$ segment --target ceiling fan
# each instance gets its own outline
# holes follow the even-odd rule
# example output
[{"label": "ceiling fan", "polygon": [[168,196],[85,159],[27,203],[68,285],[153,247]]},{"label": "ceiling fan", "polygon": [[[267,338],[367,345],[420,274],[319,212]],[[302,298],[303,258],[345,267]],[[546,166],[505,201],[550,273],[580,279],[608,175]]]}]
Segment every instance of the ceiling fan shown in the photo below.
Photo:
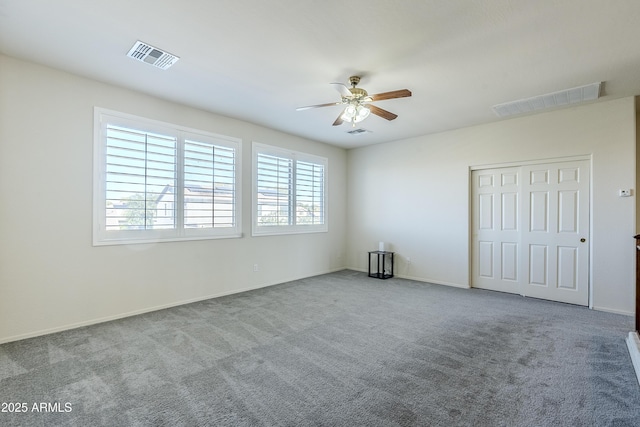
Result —
[{"label": "ceiling fan", "polygon": [[404,89],[381,93],[373,95],[368,95],[367,91],[361,88],[356,87],[360,80],[360,76],[351,76],[349,80],[352,86],[351,89],[341,83],[330,83],[341,95],[341,101],[337,102],[300,107],[296,109],[298,111],[315,108],[339,105],[344,105],[345,107],[333,124],[334,127],[340,125],[345,121],[353,123],[353,126],[366,118],[372,113],[389,121],[397,118],[397,115],[374,105],[370,104],[370,102],[406,97],[410,97],[412,94],[408,89]]}]

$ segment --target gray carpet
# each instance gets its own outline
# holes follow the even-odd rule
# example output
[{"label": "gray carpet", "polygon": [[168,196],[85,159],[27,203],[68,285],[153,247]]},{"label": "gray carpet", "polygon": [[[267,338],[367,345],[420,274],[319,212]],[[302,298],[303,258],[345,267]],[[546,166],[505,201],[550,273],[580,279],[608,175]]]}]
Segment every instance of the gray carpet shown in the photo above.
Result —
[{"label": "gray carpet", "polygon": [[[348,270],[248,292],[0,346],[0,402],[27,403],[27,413],[0,413],[0,425],[52,426],[457,426],[640,426],[640,391],[624,341],[632,326],[633,318],[588,310],[584,308],[480,290],[465,290],[398,279],[380,280],[367,278],[365,274]],[[45,403],[45,412],[33,411],[33,404]]]}]

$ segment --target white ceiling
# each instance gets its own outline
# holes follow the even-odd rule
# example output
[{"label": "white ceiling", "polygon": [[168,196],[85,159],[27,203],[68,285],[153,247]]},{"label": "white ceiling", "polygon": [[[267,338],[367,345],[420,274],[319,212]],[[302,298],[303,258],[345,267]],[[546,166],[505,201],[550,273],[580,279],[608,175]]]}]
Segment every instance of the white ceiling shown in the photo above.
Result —
[{"label": "white ceiling", "polygon": [[[241,119],[307,138],[348,148],[400,139],[499,120],[492,110],[492,105],[602,81],[604,100],[640,94],[640,0],[179,0],[0,0],[0,52],[231,117]],[[350,75],[363,75],[360,86],[371,94],[406,88],[413,92],[413,97],[376,102],[378,106],[400,115],[390,122],[373,115],[359,125],[372,132],[355,136],[346,133],[352,125],[330,126],[342,110],[336,106],[296,112],[296,107],[338,101],[340,96],[328,83],[347,82]],[[173,67],[165,71],[129,58],[125,55],[138,39],[181,57]]]}]

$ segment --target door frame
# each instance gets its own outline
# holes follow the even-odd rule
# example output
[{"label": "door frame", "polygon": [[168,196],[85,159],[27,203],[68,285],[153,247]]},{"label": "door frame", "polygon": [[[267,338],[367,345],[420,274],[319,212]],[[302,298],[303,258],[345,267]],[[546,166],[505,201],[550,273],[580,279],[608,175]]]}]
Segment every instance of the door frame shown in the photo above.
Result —
[{"label": "door frame", "polygon": [[589,252],[588,261],[588,308],[593,310],[593,288],[592,284],[593,270],[593,246],[591,237],[593,234],[593,179],[594,175],[593,170],[593,158],[592,154],[586,154],[561,157],[547,158],[513,161],[498,163],[471,165],[468,169],[468,268],[469,276],[468,278],[469,288],[472,288],[473,278],[473,267],[472,263],[473,257],[473,235],[472,223],[473,221],[472,172],[480,170],[527,166],[549,163],[557,163],[575,161],[588,161],[590,170],[589,179],[589,217],[588,221],[589,239],[587,240]]}]

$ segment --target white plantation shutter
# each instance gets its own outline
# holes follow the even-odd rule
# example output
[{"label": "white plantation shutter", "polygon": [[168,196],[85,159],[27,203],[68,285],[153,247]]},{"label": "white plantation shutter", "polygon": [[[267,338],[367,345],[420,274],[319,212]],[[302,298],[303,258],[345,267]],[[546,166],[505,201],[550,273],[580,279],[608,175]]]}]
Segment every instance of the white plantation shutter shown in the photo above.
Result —
[{"label": "white plantation shutter", "polygon": [[233,148],[195,141],[186,140],[184,148],[184,219],[185,227],[192,228],[234,227],[236,223],[235,214],[235,152]]},{"label": "white plantation shutter", "polygon": [[289,151],[261,144],[254,143],[254,196],[253,235],[270,234],[278,234],[327,231],[327,225],[325,220],[326,200],[325,187],[327,159],[297,152]]},{"label": "white plantation shutter", "polygon": [[137,243],[160,241],[241,237],[240,214],[241,193],[239,156],[241,144],[239,139],[217,135],[102,109],[95,109],[94,173],[94,245]]},{"label": "white plantation shutter", "polygon": [[324,224],[324,165],[301,161],[296,161],[296,224],[301,225],[319,225]]},{"label": "white plantation shutter", "polygon": [[282,158],[266,154],[258,154],[257,165],[257,178],[258,196],[257,200],[258,214],[258,224],[261,226],[267,226],[290,225],[292,200],[293,162],[291,159]]},{"label": "white plantation shutter", "polygon": [[164,192],[175,187],[176,179],[176,151],[177,141],[175,137],[144,132],[107,124],[106,153],[106,230],[162,229],[175,227],[175,215],[171,212],[157,215],[157,201]]}]

